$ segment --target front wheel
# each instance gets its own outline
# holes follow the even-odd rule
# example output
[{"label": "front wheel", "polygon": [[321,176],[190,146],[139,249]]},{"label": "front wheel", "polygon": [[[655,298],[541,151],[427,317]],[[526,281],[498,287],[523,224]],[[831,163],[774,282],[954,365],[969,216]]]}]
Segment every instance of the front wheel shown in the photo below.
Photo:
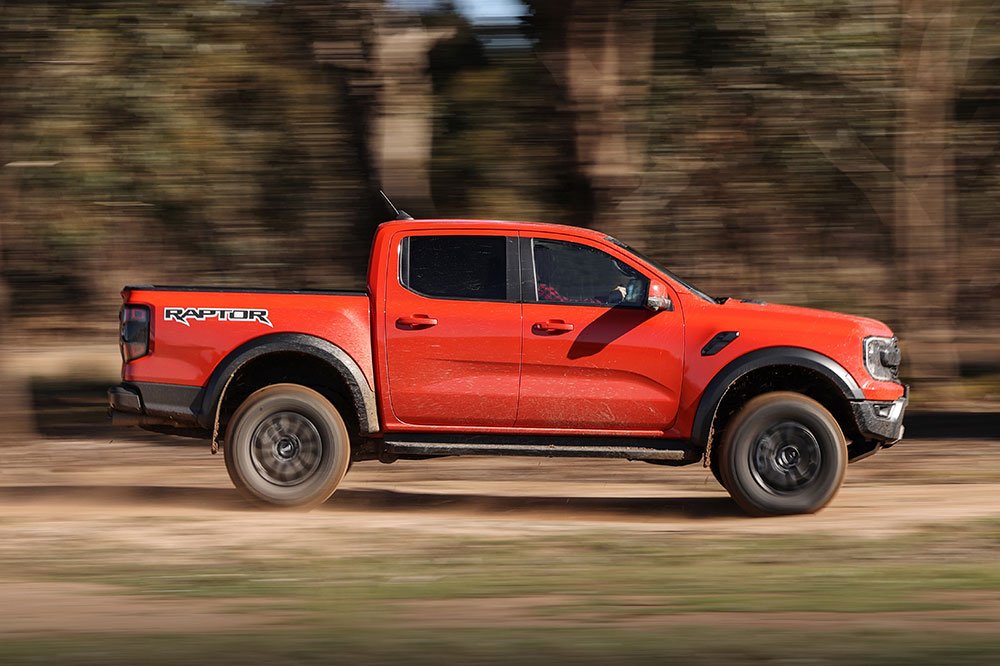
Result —
[{"label": "front wheel", "polygon": [[847,464],[846,443],[842,430],[829,411],[817,402],[803,395],[789,392],[773,392],[751,399],[734,418],[727,428],[719,448],[719,470],[723,484],[740,507],[752,515],[762,516],[813,513],[825,506],[835,495],[842,483]]},{"label": "front wheel", "polygon": [[230,477],[239,492],[250,501],[261,505],[310,509],[322,504],[334,491],[346,472],[350,459],[350,443],[345,423],[335,408],[324,396],[309,388],[293,384],[277,384],[258,390],[247,398],[233,416],[228,426],[224,447],[226,467]]}]

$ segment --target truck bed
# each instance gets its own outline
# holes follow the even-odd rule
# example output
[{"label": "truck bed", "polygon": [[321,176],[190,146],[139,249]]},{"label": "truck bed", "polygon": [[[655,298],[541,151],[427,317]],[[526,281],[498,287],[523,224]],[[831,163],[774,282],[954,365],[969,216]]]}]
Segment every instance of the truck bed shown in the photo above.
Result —
[{"label": "truck bed", "polygon": [[122,294],[129,305],[147,305],[150,309],[150,354],[123,367],[124,381],[162,383],[200,387],[205,385],[220,362],[235,349],[257,338],[278,333],[300,333],[336,342],[361,368],[370,387],[374,389],[371,344],[369,299],[364,292],[306,290],[240,289],[209,287],[136,285],[125,287]]}]

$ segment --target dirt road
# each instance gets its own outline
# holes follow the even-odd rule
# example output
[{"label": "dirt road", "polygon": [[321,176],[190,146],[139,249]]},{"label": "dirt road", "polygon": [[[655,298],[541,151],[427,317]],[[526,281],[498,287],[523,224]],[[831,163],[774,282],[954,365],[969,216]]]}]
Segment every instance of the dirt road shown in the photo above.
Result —
[{"label": "dirt road", "polygon": [[[346,623],[346,632],[357,631],[339,608],[305,611],[310,586],[338,591],[341,582],[325,575],[316,578],[315,567],[390,555],[433,563],[470,543],[511,544],[528,566],[500,576],[545,575],[547,549],[564,549],[574,566],[591,567],[591,559],[576,544],[619,541],[657,548],[666,555],[690,537],[701,543],[734,543],[746,537],[757,547],[781,549],[773,538],[806,534],[881,541],[930,526],[1000,517],[1000,447],[992,437],[910,440],[849,468],[846,483],[831,505],[816,515],[761,520],[745,517],[703,467],[669,468],[635,462],[551,459],[467,458],[356,464],[330,502],[310,513],[262,511],[246,505],[229,484],[221,456],[211,456],[203,442],[123,430],[120,435],[46,439],[0,449],[0,645],[13,640],[32,656],[51,649],[51,637],[85,637],[113,631],[114,654],[123,664],[145,650],[122,635],[241,635],[274,631],[300,620]],[[378,612],[426,637],[425,627],[490,627],[506,636],[504,627],[574,628],[599,625],[608,631],[670,633],[674,628],[723,623],[734,631],[757,632],[772,626],[849,634],[876,626],[913,637],[944,623],[957,637],[995,636],[1000,623],[1000,597],[993,590],[948,592],[946,605],[918,586],[918,608],[904,600],[876,613],[827,612],[826,587],[802,597],[812,612],[703,613],[667,608],[675,597],[599,592],[604,616],[579,605],[580,594],[592,595],[592,585],[571,581],[568,594],[532,589],[476,598],[451,590],[434,563],[424,570],[386,573],[378,566],[353,576],[376,576],[375,583],[363,583],[356,603],[381,603]],[[437,585],[444,589],[395,601],[379,601],[393,585]],[[259,595],[271,585],[300,599],[287,608]],[[249,557],[231,573],[218,569],[215,553]],[[489,591],[493,574],[477,579],[477,565],[464,561],[465,572]],[[813,565],[791,577],[794,585],[813,585]],[[727,590],[723,583],[700,593],[710,600]],[[886,565],[884,552],[855,571]],[[219,593],[204,593],[200,576],[204,576]],[[52,652],[53,663],[82,663]],[[303,561],[312,561],[313,573],[298,571]],[[551,638],[558,651],[572,639]],[[252,590],[253,598],[240,598],[240,589]],[[836,565],[819,561],[817,572]],[[516,565],[502,555],[501,567]]]},{"label": "dirt road", "polygon": [[[330,524],[453,533],[499,533],[541,529],[584,530],[597,525],[631,531],[688,532],[706,535],[814,532],[866,536],[897,533],[927,525],[1000,515],[1000,448],[994,440],[910,440],[850,467],[844,487],[831,505],[816,515],[768,519],[745,518],[701,465],[675,468],[623,461],[493,458],[455,458],[421,461],[401,461],[388,466],[372,461],[355,465],[329,503],[311,514],[281,514],[280,528],[296,534],[302,527]],[[248,508],[232,489],[220,456],[211,456],[199,441],[142,434],[113,439],[52,440],[0,450],[0,514],[55,520],[82,513],[135,515],[202,514],[237,524],[273,522],[275,514]]]}]

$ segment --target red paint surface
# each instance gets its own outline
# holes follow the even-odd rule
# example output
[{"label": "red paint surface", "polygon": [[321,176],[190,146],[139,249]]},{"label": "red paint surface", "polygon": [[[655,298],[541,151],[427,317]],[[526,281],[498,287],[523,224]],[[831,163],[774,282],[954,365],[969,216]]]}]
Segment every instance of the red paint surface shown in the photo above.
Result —
[{"label": "red paint surface", "polygon": [[[144,291],[137,289],[127,292],[128,303],[145,304],[152,308],[150,343],[150,354],[123,366],[123,380],[203,386],[222,359],[241,344],[262,336],[283,332],[307,334],[333,341],[355,360],[374,389],[369,321],[369,300],[364,296],[316,295],[308,294]],[[174,307],[267,309],[272,328],[260,322],[221,321],[217,319],[189,320],[187,324],[164,319],[164,309]]]},{"label": "red paint surface", "polygon": [[[684,330],[682,308],[654,313],[643,308],[617,308],[549,302],[523,303],[523,348],[520,395],[516,425],[524,427],[563,427],[583,429],[603,429],[663,431],[673,425],[679,401],[683,374]],[[632,261],[630,256],[602,239],[582,238],[560,233],[536,230],[521,232],[532,237],[576,242],[594,247],[632,266],[651,279],[660,279],[658,274]],[[543,326],[552,321],[572,326],[570,331],[546,331]],[[676,293],[670,289],[669,297],[676,302]]]},{"label": "red paint surface", "polygon": [[[378,398],[383,431],[457,431],[535,434],[591,434],[688,437],[703,389],[723,366],[747,352],[774,346],[800,347],[822,353],[847,369],[869,399],[890,401],[902,396],[902,385],[871,379],[862,362],[862,339],[867,336],[892,336],[890,329],[876,320],[790,306],[707,302],[590,230],[544,224],[439,220],[389,222],[380,226],[371,251],[368,297],[349,295],[182,292],[130,290],[126,301],[152,307],[151,354],[123,366],[122,379],[202,386],[222,359],[242,343],[277,331],[314,335],[338,345],[358,363]],[[674,307],[669,311],[567,305],[562,303],[503,303],[433,299],[410,292],[399,284],[397,273],[399,241],[407,234],[500,234],[563,239],[596,247],[663,283]],[[267,309],[273,329],[259,322],[190,321],[188,325],[164,319],[164,307]],[[740,330],[740,337],[714,356],[702,357],[699,350],[719,331]],[[572,330],[540,333],[533,325],[552,321],[572,324]],[[420,314],[438,321],[433,326],[403,324]]]},{"label": "red paint surface", "polygon": [[[388,259],[384,276],[384,339],[388,394],[392,413],[399,422],[420,425],[447,425],[514,426],[517,409],[521,345],[521,303],[455,300],[426,297],[404,288],[397,279],[396,270],[400,242],[406,234],[395,233],[388,247]],[[406,325],[403,321],[421,314],[437,322],[433,325]],[[485,235],[505,235],[496,231],[479,231]],[[449,232],[432,232],[443,236]]]}]

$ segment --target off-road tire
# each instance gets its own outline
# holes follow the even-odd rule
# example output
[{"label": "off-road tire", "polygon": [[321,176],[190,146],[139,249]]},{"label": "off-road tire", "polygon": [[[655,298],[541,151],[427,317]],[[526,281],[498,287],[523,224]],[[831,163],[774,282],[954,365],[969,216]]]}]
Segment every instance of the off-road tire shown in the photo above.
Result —
[{"label": "off-road tire", "polygon": [[798,393],[786,392],[772,392],[753,398],[740,410],[727,427],[718,449],[719,470],[723,485],[741,508],[752,515],[765,516],[814,513],[829,503],[841,486],[847,464],[846,442],[842,430],[829,411],[816,401]]},{"label": "off-road tire", "polygon": [[240,405],[228,424],[224,446],[224,455],[228,473],[237,490],[252,503],[267,507],[311,509],[325,502],[334,492],[347,470],[351,453],[348,432],[343,419],[334,406],[321,394],[309,388],[294,384],[275,384],[256,391]]}]

